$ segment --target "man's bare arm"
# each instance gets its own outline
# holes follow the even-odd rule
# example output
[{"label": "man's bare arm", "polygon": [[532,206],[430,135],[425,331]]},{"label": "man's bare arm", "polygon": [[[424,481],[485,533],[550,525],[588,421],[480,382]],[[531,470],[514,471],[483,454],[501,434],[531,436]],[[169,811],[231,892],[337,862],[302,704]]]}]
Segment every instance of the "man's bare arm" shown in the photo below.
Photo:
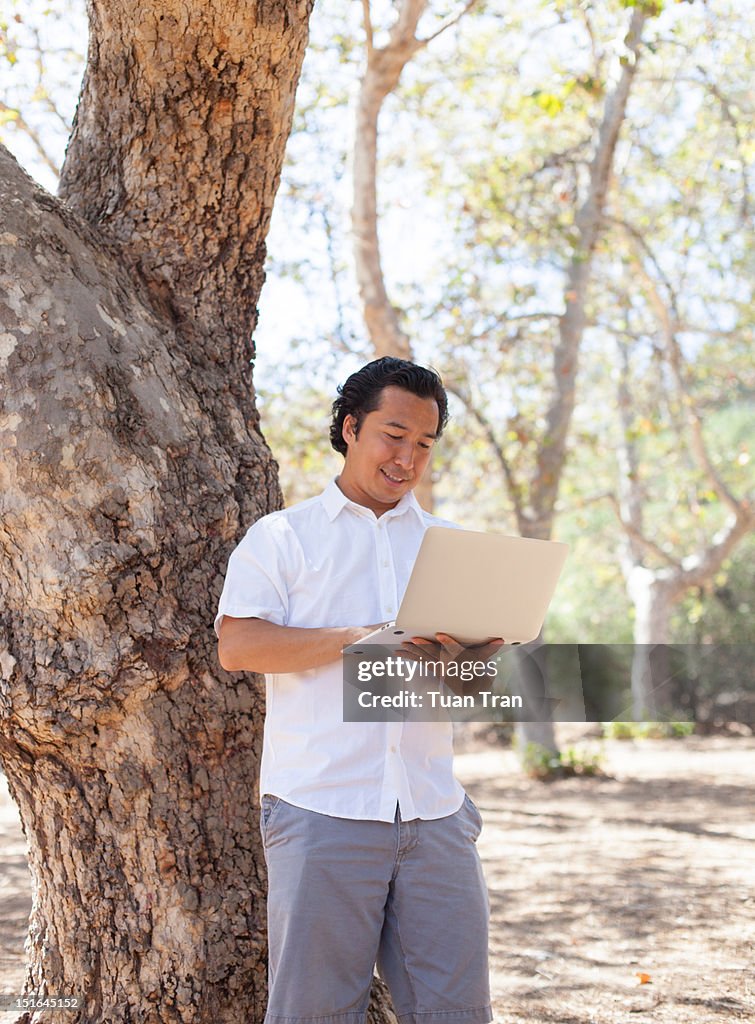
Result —
[{"label": "man's bare arm", "polygon": [[227,671],[250,671],[273,674],[303,671],[325,665],[338,660],[344,647],[361,639],[376,627],[342,627],[304,628],[281,626],[259,618],[237,618],[225,615],[220,625],[218,651],[220,664]]}]

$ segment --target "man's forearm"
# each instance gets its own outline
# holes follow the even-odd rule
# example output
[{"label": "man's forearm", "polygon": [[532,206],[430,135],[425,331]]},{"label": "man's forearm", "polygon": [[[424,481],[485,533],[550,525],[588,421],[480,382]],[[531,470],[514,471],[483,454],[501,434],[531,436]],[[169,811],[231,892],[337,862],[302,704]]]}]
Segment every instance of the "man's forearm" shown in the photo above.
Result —
[{"label": "man's forearm", "polygon": [[218,652],[221,665],[227,671],[251,671],[268,674],[298,672],[322,666],[338,660],[344,646],[358,641],[374,627],[342,627],[304,628],[281,626],[258,618],[236,618],[225,615],[220,625]]}]

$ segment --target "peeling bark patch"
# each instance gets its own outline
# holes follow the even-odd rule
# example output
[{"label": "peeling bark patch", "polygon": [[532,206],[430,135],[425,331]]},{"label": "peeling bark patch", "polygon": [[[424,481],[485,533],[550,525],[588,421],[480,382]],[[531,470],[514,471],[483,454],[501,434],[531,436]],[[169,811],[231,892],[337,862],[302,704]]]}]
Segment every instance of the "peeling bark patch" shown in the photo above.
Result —
[{"label": "peeling bark patch", "polygon": [[14,352],[18,344],[18,339],[11,333],[5,332],[0,334],[0,369],[5,369],[11,354]]},{"label": "peeling bark patch", "polygon": [[7,649],[0,650],[0,671],[2,671],[2,679],[10,679],[17,662]]},{"label": "peeling bark patch", "polygon": [[0,418],[0,430],[12,432],[15,432],[22,421],[21,416],[15,413]]},{"label": "peeling bark patch", "polygon": [[63,445],[62,450],[62,454],[61,465],[64,469],[73,470],[77,468],[73,458],[76,450],[74,445],[68,444],[70,445]]},{"label": "peeling bark patch", "polygon": [[127,332],[125,325],[119,320],[110,316],[102,307],[100,304],[96,304],[97,311],[104,322],[120,336],[124,338]]}]

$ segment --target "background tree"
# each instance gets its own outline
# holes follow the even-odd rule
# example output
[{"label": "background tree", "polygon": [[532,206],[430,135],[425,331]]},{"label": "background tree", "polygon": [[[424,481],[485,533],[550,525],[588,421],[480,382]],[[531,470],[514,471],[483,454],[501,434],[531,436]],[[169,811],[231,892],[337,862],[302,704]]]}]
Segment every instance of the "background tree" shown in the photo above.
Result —
[{"label": "background tree", "polygon": [[[636,646],[632,674],[635,716],[651,716],[656,710],[656,696],[652,690],[651,645],[670,643],[672,609],[691,588],[708,588],[722,566],[755,525],[755,508],[748,487],[747,419],[743,420],[738,451],[715,454],[705,431],[693,381],[678,338],[682,327],[681,301],[646,245],[640,253],[636,234],[629,238],[635,279],[641,281],[648,305],[657,323],[659,359],[653,359],[651,372],[661,371],[659,385],[667,390],[651,411],[633,398],[632,361],[626,344],[622,347],[618,405],[622,428],[619,435],[619,497],[611,500],[626,537],[621,563],[634,609],[634,638]],[[658,439],[667,450],[662,473],[667,474],[670,459],[681,456],[682,466],[677,472],[667,527],[657,524],[653,534],[646,527],[645,507],[653,502],[651,480],[656,474],[645,463],[654,435],[662,435]],[[720,528],[714,532],[704,506],[714,503],[724,511],[713,516]],[[739,379],[739,387],[751,390],[755,380]],[[700,358],[695,376],[703,376],[704,361]],[[729,405],[736,406],[738,396],[729,394]],[[651,444],[641,444],[649,433]],[[644,395],[655,390],[645,385]],[[740,498],[734,489],[746,492]],[[748,329],[743,324],[733,331]]]},{"label": "background tree", "polygon": [[[654,116],[631,127],[629,148],[617,181],[610,244],[601,262],[612,306],[602,303],[599,317],[606,332],[617,340],[618,424],[610,425],[611,412],[602,421],[618,457],[618,497],[610,496],[626,538],[618,548],[632,608],[634,641],[639,645],[666,643],[684,635],[673,612],[686,595],[711,593],[724,585],[733,554],[752,531],[752,478],[748,442],[753,427],[751,396],[753,387],[751,261],[751,164],[746,155],[752,115],[745,66],[751,62],[752,38],[745,28],[735,41],[736,16],[716,24],[679,24],[673,34],[666,31],[648,55],[644,78],[658,98],[647,103]],[[647,647],[637,646],[634,660],[635,712],[652,710]]]},{"label": "background tree", "polygon": [[22,163],[37,161],[47,185],[56,186],[66,142],[70,134],[74,98],[80,86],[86,38],[86,16],[83,3],[67,3],[64,10],[58,5],[41,8],[16,0],[7,0],[0,15],[0,141],[12,148]]},{"label": "background tree", "polygon": [[[477,0],[470,0],[455,14],[445,19],[441,25],[424,38],[418,35],[418,24],[428,7],[427,0],[403,0],[398,6],[395,20],[389,30],[387,43],[377,46],[369,0],[363,0],[366,66],[361,79],[357,105],[353,166],[353,199],[352,219],[355,267],[365,325],[376,357],[389,356],[414,360],[413,347],[409,336],[400,323],[398,312],[389,299],[382,270],[378,232],[377,167],[379,114],[386,97],[396,89],[403,71],[411,59],[473,7]],[[425,509],[432,510],[432,470],[430,465],[414,492]]]},{"label": "background tree", "polygon": [[92,1021],[237,1021],[261,1018],[265,998],[264,873],[254,807],[263,706],[261,693],[251,680],[232,679],[218,670],[211,624],[228,553],[250,522],[281,503],[274,464],[260,433],[249,364],[269,224],[306,40],[310,3],[270,3],[231,8],[221,2],[177,4],[164,0],[134,6],[111,0],[91,7],[90,56],[60,185],[64,203],[34,186],[5,150],[0,151],[1,269],[0,366],[6,381],[0,397],[0,606],[0,753],[26,832],[35,894],[29,937],[28,991],[83,996],[77,1019]]},{"label": "background tree", "polygon": [[[580,351],[584,338],[596,250],[605,226],[609,189],[618,143],[642,47],[642,33],[650,8],[640,3],[632,11],[623,47],[609,60],[599,51],[593,54],[588,93],[598,97],[594,104],[576,103],[580,115],[555,139],[545,134],[533,151],[514,158],[504,145],[495,156],[472,170],[474,184],[467,194],[463,218],[469,222],[475,247],[488,246],[498,257],[508,245],[506,228],[514,221],[522,225],[515,258],[559,260],[562,296],[558,311],[544,313],[529,309],[500,314],[499,344],[510,347],[513,362],[531,358],[530,382],[520,395],[511,383],[505,389],[512,408],[501,431],[516,440],[516,454],[510,457],[507,445],[498,442],[495,422],[479,408],[471,389],[479,389],[480,357],[454,360],[450,375],[452,388],[467,407],[492,447],[522,536],[549,539],[552,535],[560,484],[568,453],[568,439],[575,407]],[[542,120],[561,110],[579,79],[571,78],[561,85],[544,80],[534,96]],[[553,188],[553,176],[562,180],[566,208],[546,232],[533,227],[546,204],[541,191]],[[557,753],[557,746],[552,723],[521,723],[520,741]],[[521,307],[544,290],[540,282],[513,302]],[[542,325],[541,336],[516,339],[525,324]],[[494,395],[495,380],[483,370]],[[532,168],[525,173],[521,165],[528,162]],[[520,187],[529,179],[531,187]]]}]

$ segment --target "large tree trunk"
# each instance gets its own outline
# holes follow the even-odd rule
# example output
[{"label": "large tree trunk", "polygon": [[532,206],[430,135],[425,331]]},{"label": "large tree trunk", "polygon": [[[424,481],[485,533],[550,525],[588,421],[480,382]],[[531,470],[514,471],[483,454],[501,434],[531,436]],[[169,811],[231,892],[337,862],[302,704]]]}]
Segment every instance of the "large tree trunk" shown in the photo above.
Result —
[{"label": "large tree trunk", "polygon": [[[228,553],[250,522],[281,503],[275,465],[260,434],[248,364],[267,234],[306,38],[310,2],[238,5],[215,1],[98,2],[91,3],[92,35],[87,74],[61,186],[67,207],[34,186],[5,151],[0,151],[0,370],[7,378],[0,397],[0,753],[28,840],[34,894],[26,985],[29,992],[83,996],[84,1008],[65,1019],[92,1022],[237,1022],[261,1019],[265,1003],[264,870],[255,808],[263,700],[254,680],[228,676],[217,667],[212,621]],[[40,1012],[34,1021],[62,1019]]]},{"label": "large tree trunk", "polygon": [[632,709],[633,719],[637,721],[654,721],[662,710],[663,684],[664,680],[658,675],[659,657],[667,662],[663,654],[663,648],[670,642],[670,625],[673,608],[679,596],[673,586],[660,575],[652,572],[640,565],[636,565],[630,570],[627,587],[635,608],[634,641],[631,675]]},{"label": "large tree trunk", "polygon": [[575,402],[579,355],[587,321],[586,305],[593,269],[595,249],[604,227],[606,205],[620,132],[625,119],[630,93],[640,60],[643,31],[648,14],[642,3],[634,7],[624,44],[627,50],[621,59],[621,70],[616,84],[607,96],[590,173],[587,196],[574,218],[577,236],[573,257],[566,273],[565,310],[559,321],[559,339],[554,351],[552,372],[553,396],[546,413],[546,426],[537,457],[537,471],[531,483],[531,512],[520,525],[523,535],[547,540],[551,535],[556,501],[566,460],[568,438]]}]

